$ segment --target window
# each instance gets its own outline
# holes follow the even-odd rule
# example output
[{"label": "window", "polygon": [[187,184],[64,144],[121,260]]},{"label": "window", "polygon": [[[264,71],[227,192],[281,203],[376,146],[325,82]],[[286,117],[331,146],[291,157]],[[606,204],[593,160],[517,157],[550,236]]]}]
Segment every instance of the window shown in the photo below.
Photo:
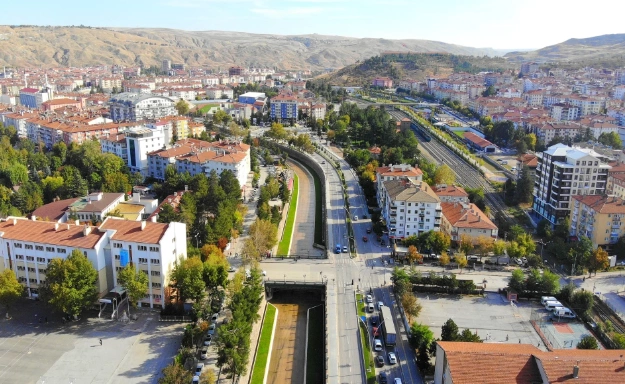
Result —
[{"label": "window", "polygon": [[55,248],[53,247],[46,247],[46,252],[55,252]]},{"label": "window", "polygon": [[147,264],[148,260],[147,258],[140,258],[139,257],[138,262],[142,264]]},{"label": "window", "polygon": [[138,248],[139,251],[147,251],[147,247],[145,246],[139,245]]},{"label": "window", "polygon": [[34,256],[26,256],[26,260],[29,261],[35,261],[34,258]]},{"label": "window", "polygon": [[25,245],[25,249],[31,250],[33,249],[33,245],[27,244]]},{"label": "window", "polygon": [[115,243],[113,244],[114,248],[122,248],[122,244],[120,243]]},{"label": "window", "polygon": [[36,273],[35,272],[35,268],[32,267],[28,267],[28,272]]},{"label": "window", "polygon": [[66,254],[66,249],[61,248],[57,248],[57,252],[62,254]]},{"label": "window", "polygon": [[161,286],[161,283],[157,283],[153,282],[154,283],[151,283],[152,288],[161,288],[162,284]]},{"label": "window", "polygon": [[38,251],[43,251],[44,249],[44,247],[39,245],[38,245],[34,248]]},{"label": "window", "polygon": [[120,255],[115,255],[115,260],[120,260]]},{"label": "window", "polygon": [[158,246],[151,246],[150,248],[150,252],[159,252],[160,250]]},{"label": "window", "polygon": [[33,278],[31,278],[30,277],[29,282],[35,284],[37,283],[37,279]]},{"label": "window", "polygon": [[15,248],[22,248],[22,243],[18,243],[14,242],[13,244]]},{"label": "window", "polygon": [[20,271],[24,271],[27,269],[23,266],[17,266],[17,270]]},{"label": "window", "polygon": [[39,268],[41,269],[38,269],[39,274],[45,274],[45,269]]},{"label": "window", "polygon": [[151,271],[151,276],[159,276],[161,275],[160,271]]},{"label": "window", "polygon": [[150,259],[151,264],[160,264],[160,259]]},{"label": "window", "polygon": [[41,257],[37,257],[37,262],[42,263],[46,263],[46,258]]}]

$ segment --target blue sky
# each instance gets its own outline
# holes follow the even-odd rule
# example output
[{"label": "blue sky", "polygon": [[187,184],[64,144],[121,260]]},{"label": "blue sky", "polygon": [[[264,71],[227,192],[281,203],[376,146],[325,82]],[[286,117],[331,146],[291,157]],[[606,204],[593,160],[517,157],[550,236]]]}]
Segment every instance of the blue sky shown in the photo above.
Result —
[{"label": "blue sky", "polygon": [[591,2],[576,0],[398,0],[122,0],[33,0],[29,1],[1,1],[0,24],[7,25],[31,24],[38,25],[86,25],[102,27],[155,27],[191,30],[220,30],[278,34],[302,34],[313,33],[345,36],[399,39],[408,38],[434,40],[475,47],[489,47],[501,49],[539,48],[569,39],[625,32],[618,0],[595,0]]}]

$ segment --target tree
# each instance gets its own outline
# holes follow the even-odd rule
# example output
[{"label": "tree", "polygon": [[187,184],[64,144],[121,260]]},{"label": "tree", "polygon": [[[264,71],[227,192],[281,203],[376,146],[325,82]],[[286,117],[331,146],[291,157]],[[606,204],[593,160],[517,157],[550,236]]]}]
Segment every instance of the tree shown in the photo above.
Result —
[{"label": "tree", "polygon": [[607,253],[602,247],[598,247],[597,249],[593,251],[591,255],[588,259],[588,261],[586,265],[589,271],[589,277],[591,276],[592,272],[596,273],[599,269],[603,270],[609,268],[609,258]]},{"label": "tree", "polygon": [[200,384],[215,384],[217,379],[214,370],[210,368],[208,368],[203,371],[200,376]]},{"label": "tree", "polygon": [[543,218],[539,222],[537,226],[537,235],[548,240],[552,235],[551,223],[547,220]]},{"label": "tree", "polygon": [[471,332],[469,329],[464,329],[466,330],[463,330],[459,337],[458,341],[467,342],[474,342],[481,343],[483,342],[476,333]]},{"label": "tree", "polygon": [[457,326],[455,322],[450,318],[445,323],[442,327],[441,330],[441,340],[444,341],[458,341],[459,337],[459,331]]},{"label": "tree", "polygon": [[179,115],[187,115],[189,111],[189,107],[188,103],[184,100],[180,99],[175,105],[175,107]]},{"label": "tree", "polygon": [[408,247],[407,257],[410,263],[421,263],[423,259],[423,256],[418,252],[416,246],[412,245]]},{"label": "tree", "polygon": [[450,259],[449,255],[445,252],[443,252],[440,257],[439,260],[439,264],[444,267],[450,263]]},{"label": "tree", "polygon": [[494,87],[495,86],[490,85],[483,93],[482,91],[482,96],[487,97],[489,97],[494,95],[497,93]]},{"label": "tree", "polygon": [[274,224],[267,220],[256,219],[256,221],[250,226],[248,235],[249,235],[244,244],[243,248],[243,252],[248,259],[254,259],[258,260],[263,255],[270,249],[277,244],[277,228]]},{"label": "tree", "polygon": [[472,239],[469,235],[463,234],[460,236],[459,249],[466,255],[468,255],[473,249],[473,243]]},{"label": "tree", "polygon": [[522,270],[517,268],[518,269],[513,270],[512,273],[511,278],[508,284],[508,288],[513,291],[517,293],[522,294],[525,290],[525,277]]},{"label": "tree", "polygon": [[423,345],[429,347],[434,340],[434,335],[431,329],[426,325],[421,324],[417,323],[412,323],[410,330],[409,343],[413,349],[417,350]]},{"label": "tree", "polygon": [[148,291],[148,285],[149,279],[147,273],[137,270],[135,266],[131,263],[128,263],[118,274],[118,280],[120,285],[127,291],[129,306],[132,305],[135,309],[137,306],[137,302],[141,299],[145,297]]},{"label": "tree", "polygon": [[283,125],[281,123],[277,123],[273,122],[271,127],[270,130],[265,133],[265,135],[276,140],[284,140],[288,137],[289,133],[285,130]]},{"label": "tree", "polygon": [[184,368],[183,366],[175,362],[165,367],[162,371],[162,377],[158,381],[159,384],[186,384],[192,381],[192,373]]},{"label": "tree", "polygon": [[515,200],[519,203],[528,203],[532,201],[532,195],[534,183],[533,182],[529,167],[526,165],[522,165],[520,176],[516,183],[515,196]]},{"label": "tree", "polygon": [[442,253],[450,247],[451,243],[451,237],[447,234],[443,232],[440,231],[436,232],[432,232],[431,244],[431,248],[434,253],[438,254]]},{"label": "tree", "polygon": [[7,314],[11,306],[24,292],[24,288],[17,279],[15,273],[10,269],[6,269],[2,272],[0,272],[0,304],[6,306]]},{"label": "tree", "polygon": [[499,239],[494,242],[492,248],[493,253],[497,256],[499,256],[505,254],[505,251],[507,247],[507,245],[505,241]]},{"label": "tree", "polygon": [[458,266],[462,274],[462,269],[467,266],[468,262],[467,258],[466,258],[465,254],[461,253],[457,253],[454,257],[454,261],[458,264]]},{"label": "tree", "polygon": [[401,297],[401,303],[405,313],[408,317],[409,323],[412,322],[412,318],[418,316],[422,309],[422,306],[419,304],[417,299],[412,292],[405,292]]},{"label": "tree", "polygon": [[203,265],[201,261],[197,256],[179,260],[174,264],[174,266],[172,273],[172,281],[174,286],[178,289],[179,293],[178,295],[181,301],[184,302],[188,299],[192,299],[196,302],[200,301],[205,296],[205,285],[203,277]]},{"label": "tree", "polygon": [[476,239],[476,243],[475,246],[476,250],[481,257],[483,257],[487,256],[487,254],[493,250],[493,243],[494,243],[492,238],[485,236],[480,236]]},{"label": "tree", "polygon": [[98,273],[89,260],[81,251],[74,249],[66,259],[55,258],[50,261],[45,273],[46,279],[40,291],[42,298],[50,304],[62,312],[70,315],[77,316],[85,309],[92,305],[96,299],[98,294],[96,284]]},{"label": "tree", "polygon": [[597,341],[593,336],[589,335],[584,335],[578,343],[576,347],[578,349],[591,349],[595,350],[599,349],[599,347]]},{"label": "tree", "polygon": [[446,164],[444,164],[435,170],[434,177],[434,184],[453,184],[455,181],[456,175],[452,169]]},{"label": "tree", "polygon": [[572,308],[580,315],[584,315],[589,313],[592,308],[594,299],[593,293],[589,291],[576,290],[573,294],[571,300],[571,304]]}]

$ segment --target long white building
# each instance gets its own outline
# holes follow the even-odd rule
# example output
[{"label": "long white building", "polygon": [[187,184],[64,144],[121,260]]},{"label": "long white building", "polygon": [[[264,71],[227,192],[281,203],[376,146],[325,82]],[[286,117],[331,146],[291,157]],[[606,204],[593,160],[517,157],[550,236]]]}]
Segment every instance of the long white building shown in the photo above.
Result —
[{"label": "long white building", "polygon": [[177,115],[177,111],[175,108],[175,103],[171,98],[149,94],[140,94],[125,92],[113,96],[110,100],[110,116],[115,121],[121,121],[125,120],[134,121],[149,119],[158,119],[167,116]]},{"label": "long white building", "polygon": [[140,305],[155,308],[163,307],[167,297],[170,273],[177,258],[187,258],[186,225],[182,223],[158,223],[150,221],[130,221],[108,216],[99,227],[92,226],[32,220],[18,217],[11,217],[0,222],[0,272],[7,268],[13,270],[19,280],[25,287],[29,297],[34,298],[39,295],[39,287],[45,280],[45,269],[52,258],[65,258],[75,249],[84,253],[98,272],[97,287],[100,298],[117,286],[117,275],[120,268],[121,252],[128,252],[129,260],[136,269],[147,274],[149,278],[149,290],[145,298],[140,301]]}]

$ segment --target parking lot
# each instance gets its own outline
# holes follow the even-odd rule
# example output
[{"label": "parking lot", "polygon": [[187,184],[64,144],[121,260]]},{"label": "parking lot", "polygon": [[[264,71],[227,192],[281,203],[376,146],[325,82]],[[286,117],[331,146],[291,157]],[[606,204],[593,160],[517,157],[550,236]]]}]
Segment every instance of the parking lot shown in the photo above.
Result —
[{"label": "parking lot", "polygon": [[466,328],[477,334],[484,342],[499,343],[508,343],[515,342],[535,345],[544,350],[546,349],[539,336],[530,323],[530,317],[533,309],[541,308],[538,303],[530,302],[521,302],[513,306],[504,296],[497,293],[487,292],[485,296],[469,296],[430,294],[416,294],[423,309],[416,321],[429,326],[433,333],[435,338],[440,338],[442,325],[450,318],[454,320],[461,332]]},{"label": "parking lot", "polygon": [[138,314],[138,320],[126,323],[105,319],[99,319],[91,312],[80,321],[63,324],[60,318],[46,308],[44,304],[38,301],[23,300],[15,305],[10,320],[5,319],[3,311],[0,322],[0,383],[68,383],[97,382],[120,383],[156,383],[162,368],[171,363],[179,347],[184,324],[176,323],[159,323],[159,312],[145,309],[132,310],[133,314]]}]

